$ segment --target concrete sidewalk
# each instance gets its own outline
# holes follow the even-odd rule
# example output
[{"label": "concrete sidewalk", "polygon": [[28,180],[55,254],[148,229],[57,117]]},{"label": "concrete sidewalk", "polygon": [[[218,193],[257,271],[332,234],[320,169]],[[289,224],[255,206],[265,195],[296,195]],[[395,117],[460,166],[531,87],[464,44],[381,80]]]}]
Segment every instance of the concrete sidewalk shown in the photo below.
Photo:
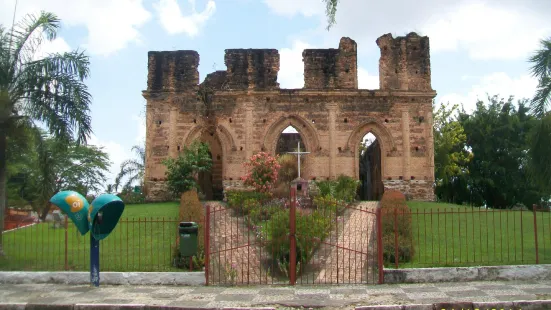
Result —
[{"label": "concrete sidewalk", "polygon": [[[223,287],[163,286],[132,286],[128,285],[92,287],[83,285],[37,284],[0,285],[0,309],[11,309],[8,305],[21,304],[23,310],[28,303],[27,309],[44,309],[48,305],[105,304],[114,306],[102,309],[128,308],[115,306],[135,304],[134,309],[150,309],[159,308],[146,306],[174,306],[190,308],[259,307],[267,307],[344,308],[353,309],[359,307],[378,305],[395,305],[422,304],[414,309],[433,309],[435,303],[454,302],[489,302],[486,306],[511,309],[515,306],[511,301],[523,301],[550,300],[545,302],[518,304],[515,309],[551,309],[551,281],[495,281],[493,282],[477,282],[421,284],[405,284],[362,286],[305,286],[285,287],[281,286]],[[92,307],[77,306],[69,309],[87,309]],[[401,307],[384,309],[401,309]]]}]

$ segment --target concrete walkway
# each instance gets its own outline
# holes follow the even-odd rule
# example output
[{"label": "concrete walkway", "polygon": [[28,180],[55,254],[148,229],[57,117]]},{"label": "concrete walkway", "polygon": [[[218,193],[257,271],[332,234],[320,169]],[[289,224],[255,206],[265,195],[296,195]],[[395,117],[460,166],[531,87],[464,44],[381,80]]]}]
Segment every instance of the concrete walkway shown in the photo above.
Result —
[{"label": "concrete walkway", "polygon": [[[551,281],[502,281],[500,282],[477,282],[422,284],[375,285],[369,286],[306,286],[285,287],[281,286],[225,287],[163,286],[135,286],[125,285],[94,288],[84,285],[38,284],[0,284],[0,309],[162,309],[158,306],[172,306],[164,309],[191,308],[258,307],[282,308],[287,307],[359,309],[383,309],[379,307],[364,307],[376,305],[393,305],[422,304],[414,307],[385,307],[384,309],[438,309],[443,309],[441,305],[433,304],[444,302],[462,302],[488,302],[484,304],[469,305],[486,309],[498,308],[517,309],[551,309]],[[532,303],[511,303],[511,301],[532,301]],[[78,304],[97,304],[84,306]]]}]

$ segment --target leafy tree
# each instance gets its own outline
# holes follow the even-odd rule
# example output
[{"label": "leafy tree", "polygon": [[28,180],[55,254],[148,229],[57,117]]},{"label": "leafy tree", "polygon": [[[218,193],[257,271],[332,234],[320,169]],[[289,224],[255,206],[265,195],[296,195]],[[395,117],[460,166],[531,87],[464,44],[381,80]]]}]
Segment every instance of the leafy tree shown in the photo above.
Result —
[{"label": "leafy tree", "polygon": [[121,165],[120,171],[115,180],[115,184],[113,184],[111,190],[117,191],[123,180],[126,179],[126,181],[123,186],[123,190],[128,190],[137,180],[141,186],[143,186],[143,182],[145,170],[145,149],[143,146],[135,145],[132,147],[132,151],[138,156],[134,159],[129,159],[124,161]]},{"label": "leafy tree", "polygon": [[198,188],[198,185],[196,179],[199,172],[205,172],[210,171],[212,164],[212,159],[209,150],[208,144],[199,141],[195,141],[189,146],[184,146],[183,152],[176,158],[169,158],[162,163],[167,167],[166,175],[168,188],[171,193],[177,196],[187,191]]},{"label": "leafy tree", "polygon": [[441,200],[453,203],[462,204],[467,196],[465,181],[468,175],[468,164],[472,158],[472,153],[468,152],[466,148],[466,142],[467,138],[462,125],[457,119],[458,105],[450,107],[443,103],[438,110],[434,112],[434,152],[436,191],[437,197]]},{"label": "leafy tree", "polygon": [[551,37],[540,42],[541,47],[528,59],[532,64],[531,70],[533,76],[537,78],[539,82],[536,92],[531,102],[531,108],[533,113],[540,121],[536,131],[531,141],[530,157],[531,161],[532,175],[534,179],[541,188],[551,188],[551,155],[551,142],[551,116],[548,110],[551,99]]},{"label": "leafy tree", "polygon": [[47,135],[39,130],[35,130],[34,138],[30,144],[33,148],[29,148],[21,156],[28,159],[23,170],[19,169],[19,173],[8,180],[8,187],[17,188],[17,198],[26,204],[30,204],[39,213],[41,220],[45,218],[50,208],[49,199],[56,193],[62,190],[74,190],[86,196],[91,192],[100,192],[106,179],[105,174],[108,170],[110,163],[107,155],[102,149],[95,146],[78,144],[73,141],[67,142]]},{"label": "leafy tree", "polygon": [[[3,218],[6,205],[6,181],[7,175],[6,154],[8,138],[18,134],[21,122],[39,121],[47,127],[49,132],[56,137],[68,141],[75,136],[78,143],[86,141],[91,132],[91,120],[89,114],[89,106],[92,98],[83,82],[89,75],[89,59],[83,52],[73,51],[63,54],[55,53],[38,60],[36,54],[45,38],[50,41],[55,39],[60,26],[60,21],[54,13],[42,12],[36,15],[28,15],[15,25],[10,31],[4,25],[0,25],[0,231],[3,231]],[[2,245],[0,240],[0,255],[3,255]]]},{"label": "leafy tree", "polygon": [[485,205],[495,208],[505,208],[510,207],[517,203],[522,203],[527,206],[537,203],[543,198],[549,197],[549,191],[539,191],[529,176],[528,163],[528,155],[530,136],[537,123],[536,119],[530,114],[527,100],[518,100],[518,106],[514,106],[512,96],[506,101],[495,96],[488,98],[488,105],[481,101],[477,102],[476,109],[471,115],[462,110],[458,118],[467,137],[466,146],[472,152],[473,157],[468,166],[469,173],[468,190],[472,193],[470,198],[474,204],[480,206]]}]

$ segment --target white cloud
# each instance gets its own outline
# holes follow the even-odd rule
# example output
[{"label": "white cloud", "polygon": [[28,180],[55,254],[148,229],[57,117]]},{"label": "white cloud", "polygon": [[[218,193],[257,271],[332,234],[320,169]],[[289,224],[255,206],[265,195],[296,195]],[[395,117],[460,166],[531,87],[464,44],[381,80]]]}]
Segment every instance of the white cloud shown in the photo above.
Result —
[{"label": "white cloud", "polygon": [[291,48],[283,48],[279,50],[280,56],[280,70],[278,73],[278,80],[281,88],[302,88],[304,85],[304,65],[302,59],[302,53],[304,49],[313,48],[308,43],[296,40],[293,43]]},{"label": "white cloud", "polygon": [[379,76],[377,75],[370,75],[367,70],[364,69],[360,67],[358,69],[358,88],[361,89],[379,89]]},{"label": "white cloud", "polygon": [[[298,40],[294,40],[291,48],[283,48],[279,50],[280,56],[280,70],[278,74],[278,80],[281,88],[300,88],[304,87],[304,65],[302,55],[304,49],[316,48],[308,43]],[[370,75],[367,70],[360,67],[358,69],[358,87],[361,89],[379,89],[379,76]]]},{"label": "white cloud", "polygon": [[551,1],[537,0],[435,0],[413,1],[408,0],[380,1],[350,0],[339,2],[336,15],[337,24],[328,32],[324,29],[327,24],[322,0],[294,0],[290,1],[272,0],[264,0],[274,13],[286,16],[301,14],[305,16],[317,15],[321,21],[316,31],[324,42],[334,42],[344,35],[350,37],[358,42],[359,50],[377,50],[374,39],[389,32],[395,35],[404,35],[412,30],[431,37],[431,52],[458,50],[465,50],[473,59],[526,59],[527,55],[537,47],[539,39],[551,34],[551,19],[546,15],[551,9]]},{"label": "white cloud", "polygon": [[103,148],[103,151],[107,153],[111,162],[111,165],[109,171],[106,176],[107,176],[107,180],[105,185],[114,183],[115,179],[117,175],[120,170],[120,166],[122,162],[130,158],[131,158],[132,154],[125,149],[122,145],[114,141],[110,140],[105,140],[101,139],[94,135],[89,138],[88,144],[97,146]]},{"label": "white cloud", "polygon": [[475,107],[476,103],[478,99],[486,101],[487,96],[497,95],[506,99],[512,94],[515,98],[515,99],[532,98],[538,84],[537,80],[529,75],[523,75],[517,78],[512,78],[505,73],[501,72],[497,72],[479,78],[478,82],[465,94],[452,93],[436,97],[436,104],[444,103],[457,104],[462,103],[467,111],[472,111]]},{"label": "white cloud", "polygon": [[308,17],[321,14],[324,12],[323,2],[320,0],[264,0],[264,3],[277,14],[291,17],[298,14],[301,14]]},{"label": "white cloud", "polygon": [[144,116],[142,115],[138,116],[136,115],[132,115],[132,120],[136,122],[137,126],[138,135],[137,135],[135,140],[136,144],[141,145],[145,142],[146,134],[146,120]]},{"label": "white cloud", "polygon": [[431,49],[436,52],[463,48],[467,50],[472,59],[512,59],[525,58],[538,44],[539,40],[549,33],[551,24],[542,16],[535,14],[523,14],[511,7],[501,6],[497,3],[472,2],[457,7],[457,10],[440,15],[434,16],[420,29],[431,38]]},{"label": "white cloud", "polygon": [[215,1],[211,0],[208,0],[205,8],[202,12],[197,12],[195,6],[195,0],[187,0],[191,8],[189,15],[183,15],[179,5],[176,0],[160,0],[154,6],[159,15],[160,23],[169,34],[175,34],[184,33],[192,37],[196,36],[199,32],[200,28],[205,24],[207,20],[211,18],[216,9]]},{"label": "white cloud", "polygon": [[[66,26],[73,27],[83,26],[88,30],[86,41],[82,44],[91,54],[108,55],[124,48],[130,43],[140,43],[140,35],[138,28],[146,23],[150,18],[151,14],[142,6],[142,0],[74,0],[70,1],[62,0],[27,0],[18,2],[16,18],[16,22],[21,20],[24,15],[31,13],[37,13],[42,9],[56,14]],[[8,8],[0,11],[0,23],[11,26],[15,0],[0,0],[0,7]]]},{"label": "white cloud", "polygon": [[59,53],[63,53],[71,51],[71,48],[65,40],[61,37],[57,37],[54,41],[43,40],[38,50],[34,54],[32,59],[37,60],[44,58],[49,54]]}]

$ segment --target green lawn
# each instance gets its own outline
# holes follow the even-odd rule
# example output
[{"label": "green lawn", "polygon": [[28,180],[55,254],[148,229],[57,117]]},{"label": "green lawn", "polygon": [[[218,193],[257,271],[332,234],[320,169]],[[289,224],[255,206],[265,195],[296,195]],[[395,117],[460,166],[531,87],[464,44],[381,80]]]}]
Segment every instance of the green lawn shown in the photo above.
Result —
[{"label": "green lawn", "polygon": [[[101,241],[100,256],[101,271],[170,271],[181,270],[172,267],[172,250],[178,237],[177,230],[178,203],[157,203],[154,204],[127,205],[118,226],[107,238]],[[3,234],[4,248],[7,258],[0,259],[0,270],[65,270],[66,262],[68,270],[89,271],[89,234],[82,237],[70,222],[67,231],[62,228],[53,228],[51,223],[41,223],[30,227],[8,232]]]},{"label": "green lawn", "polygon": [[[522,264],[536,264],[536,254],[534,222],[534,214],[530,211],[514,211],[490,210],[439,203],[415,202],[407,202],[412,211],[413,233],[415,252],[413,260],[408,263],[400,264],[399,268],[418,267],[490,265]],[[551,263],[551,213],[536,212],[537,226],[539,263]]]}]

